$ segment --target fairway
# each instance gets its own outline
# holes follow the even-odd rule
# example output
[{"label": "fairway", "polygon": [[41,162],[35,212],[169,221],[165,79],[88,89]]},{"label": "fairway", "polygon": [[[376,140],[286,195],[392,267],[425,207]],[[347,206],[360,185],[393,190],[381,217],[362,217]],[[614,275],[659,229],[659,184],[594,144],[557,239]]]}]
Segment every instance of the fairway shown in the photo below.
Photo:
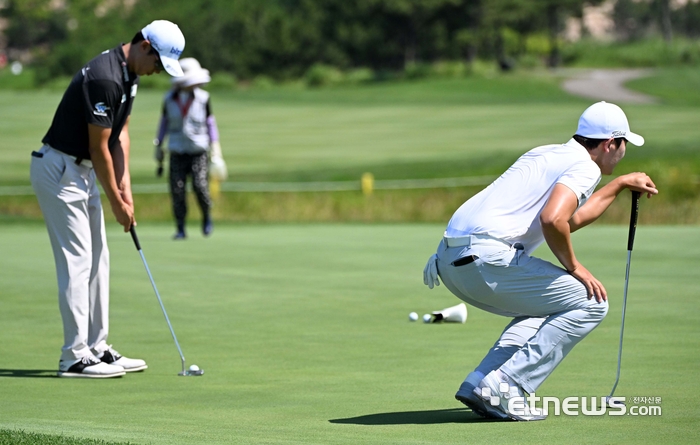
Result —
[{"label": "fairway", "polygon": [[[594,101],[570,96],[560,90],[555,77],[506,76],[494,79],[469,78],[348,87],[326,90],[302,90],[289,87],[265,91],[212,91],[212,106],[221,134],[222,149],[230,171],[229,181],[318,181],[358,179],[364,171],[373,172],[377,179],[403,179],[471,176],[500,174],[523,152],[538,145],[565,142],[574,134],[580,113]],[[671,164],[693,168],[698,165],[697,141],[700,137],[697,107],[682,105],[623,105],[634,130],[646,138],[647,144],[640,150],[630,150],[618,173],[656,166],[662,153],[662,165]],[[0,160],[0,185],[27,185],[30,151],[38,148],[61,96],[60,92],[34,91],[0,91]],[[152,144],[165,91],[141,89],[135,102],[129,129],[131,138],[131,173],[134,184],[165,182],[156,178]]]},{"label": "fairway", "polygon": [[[615,395],[629,397],[662,397],[661,417],[557,416],[532,424],[484,422],[452,398],[460,383],[495,340],[508,320],[471,308],[465,325],[430,325],[408,322],[408,312],[426,313],[459,303],[443,286],[431,291],[422,285],[422,268],[441,237],[443,225],[218,225],[212,238],[202,239],[194,228],[187,242],[171,242],[171,225],[140,224],[139,233],[143,250],[189,365],[195,363],[205,370],[204,377],[178,377],[179,357],[132,239],[108,219],[108,234],[112,258],[111,342],[119,352],[148,360],[148,371],[104,382],[54,378],[62,337],[52,256],[45,228],[39,224],[5,224],[0,232],[0,327],[0,428],[142,444],[368,444],[606,443],[693,444],[700,442],[697,338],[700,334],[700,288],[695,271],[699,262],[700,227],[638,227],[632,262],[621,381]],[[593,226],[573,235],[578,259],[607,286],[611,310],[604,323],[576,348],[537,393],[541,396],[605,396],[614,383],[625,267],[627,227]],[[551,259],[546,247],[536,253]]]}]

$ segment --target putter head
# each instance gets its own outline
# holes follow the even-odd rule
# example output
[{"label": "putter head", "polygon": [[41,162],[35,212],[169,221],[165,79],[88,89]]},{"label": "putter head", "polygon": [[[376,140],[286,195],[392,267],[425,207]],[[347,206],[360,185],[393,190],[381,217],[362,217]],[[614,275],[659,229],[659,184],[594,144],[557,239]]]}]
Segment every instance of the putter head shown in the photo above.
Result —
[{"label": "putter head", "polygon": [[621,398],[609,396],[606,396],[604,400],[605,406],[606,406],[610,408],[618,408],[625,405],[624,401],[619,399],[621,399]]},{"label": "putter head", "polygon": [[200,376],[204,374],[204,370],[202,369],[200,369],[195,371],[189,370],[185,370],[177,374],[180,376]]}]

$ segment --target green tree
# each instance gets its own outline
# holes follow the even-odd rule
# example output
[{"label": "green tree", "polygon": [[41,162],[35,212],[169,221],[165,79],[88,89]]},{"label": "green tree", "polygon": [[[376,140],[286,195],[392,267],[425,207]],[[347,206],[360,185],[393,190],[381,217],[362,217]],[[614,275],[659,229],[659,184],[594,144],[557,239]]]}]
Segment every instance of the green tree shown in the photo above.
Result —
[{"label": "green tree", "polygon": [[[502,67],[507,67],[509,58],[504,39],[504,31],[511,30],[523,42],[526,36],[538,32],[545,32],[549,39],[550,54],[547,61],[548,65],[553,67],[559,65],[561,61],[559,43],[559,37],[565,22],[564,18],[570,16],[581,17],[583,5],[594,5],[602,3],[602,0],[491,0],[483,3],[483,18],[480,28],[486,30],[491,30],[496,56]],[[521,43],[520,48],[524,48],[524,44]]]},{"label": "green tree", "polygon": [[[548,51],[547,64],[554,67],[560,63],[560,36],[567,16],[581,16],[583,4],[600,4],[601,0],[242,0],[110,0],[0,0],[0,13],[9,21],[5,32],[10,49],[32,54],[41,80],[73,73],[91,57],[130,39],[134,33],[154,19],[169,19],[181,26],[187,42],[184,55],[198,58],[211,71],[225,70],[245,80],[261,75],[282,79],[302,76],[313,66],[330,66],[343,69],[368,67],[379,73],[399,71],[407,67],[442,60],[493,58],[504,68],[512,66],[513,60],[529,51],[526,42],[539,41],[539,53]],[[669,39],[673,31],[697,35],[700,7],[692,2],[677,10],[667,9],[670,0],[617,0],[614,12],[617,31],[633,39],[652,26],[658,26]]]},{"label": "green tree", "polygon": [[0,15],[8,20],[8,26],[4,31],[9,47],[21,50],[30,50],[41,49],[52,42],[59,41],[65,38],[67,34],[66,23],[67,25],[68,14],[66,8],[53,8],[51,0],[7,0],[0,10]]}]

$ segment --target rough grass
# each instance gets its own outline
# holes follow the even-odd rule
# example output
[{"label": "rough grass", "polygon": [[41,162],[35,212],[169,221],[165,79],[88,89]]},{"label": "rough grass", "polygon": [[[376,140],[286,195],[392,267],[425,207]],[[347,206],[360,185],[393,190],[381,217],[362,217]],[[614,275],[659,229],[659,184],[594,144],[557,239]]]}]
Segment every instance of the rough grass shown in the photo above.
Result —
[{"label": "rough grass", "polygon": [[57,435],[41,434],[29,432],[22,430],[14,430],[0,429],[0,445],[128,445],[132,442],[114,442],[95,439],[87,439]]},{"label": "rough grass", "polygon": [[[375,191],[370,197],[358,192],[290,192],[268,193],[223,193],[214,202],[212,213],[216,223],[262,223],[357,222],[366,223],[427,222],[446,223],[458,207],[467,199],[477,192],[479,188],[469,187],[398,191]],[[645,224],[700,224],[700,199],[697,195],[690,199],[665,199],[661,196],[642,201],[641,222]],[[36,200],[33,196],[17,197],[0,197],[0,222],[41,220],[42,216]],[[169,198],[163,194],[140,194],[135,197],[137,209],[137,222],[167,222],[173,220]],[[629,220],[629,198],[624,193],[606,212],[599,220],[605,224],[626,224]],[[188,197],[188,222],[190,230],[199,231],[201,216],[194,196],[191,192]],[[107,208],[107,221],[111,222],[113,218]]]},{"label": "rough grass", "polygon": [[604,42],[591,39],[583,39],[576,43],[562,46],[562,59],[567,66],[600,68],[601,67],[621,68],[638,67],[696,67],[700,64],[700,40],[675,37],[671,43],[667,42],[659,37],[623,42]]}]

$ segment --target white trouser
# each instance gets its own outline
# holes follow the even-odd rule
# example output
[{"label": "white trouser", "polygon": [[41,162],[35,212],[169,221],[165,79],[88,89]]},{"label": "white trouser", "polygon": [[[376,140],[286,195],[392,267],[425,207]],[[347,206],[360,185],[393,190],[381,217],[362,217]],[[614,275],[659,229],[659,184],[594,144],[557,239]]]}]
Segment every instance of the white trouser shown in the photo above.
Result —
[{"label": "white trouser", "polygon": [[[595,299],[588,299],[585,286],[562,268],[541,259],[532,257],[517,249],[497,240],[481,239],[468,246],[447,248],[443,239],[438,248],[438,271],[446,287],[459,298],[472,305],[492,313],[515,318],[507,325],[501,336],[476,369],[486,374],[495,369],[499,369],[520,384],[525,391],[534,392],[544,381],[579,341],[600,324],[608,310],[607,302],[598,303]],[[473,255],[479,258],[467,265],[453,266],[453,262],[468,255]]]},{"label": "white trouser", "polygon": [[109,254],[106,239],[103,213],[94,170],[89,166],[76,164],[74,158],[44,145],[37,153],[32,155],[30,175],[32,184],[45,220],[54,255],[58,285],[58,300],[64,328],[64,343],[60,360],[74,361],[94,353],[98,354],[107,349],[109,305]]}]

